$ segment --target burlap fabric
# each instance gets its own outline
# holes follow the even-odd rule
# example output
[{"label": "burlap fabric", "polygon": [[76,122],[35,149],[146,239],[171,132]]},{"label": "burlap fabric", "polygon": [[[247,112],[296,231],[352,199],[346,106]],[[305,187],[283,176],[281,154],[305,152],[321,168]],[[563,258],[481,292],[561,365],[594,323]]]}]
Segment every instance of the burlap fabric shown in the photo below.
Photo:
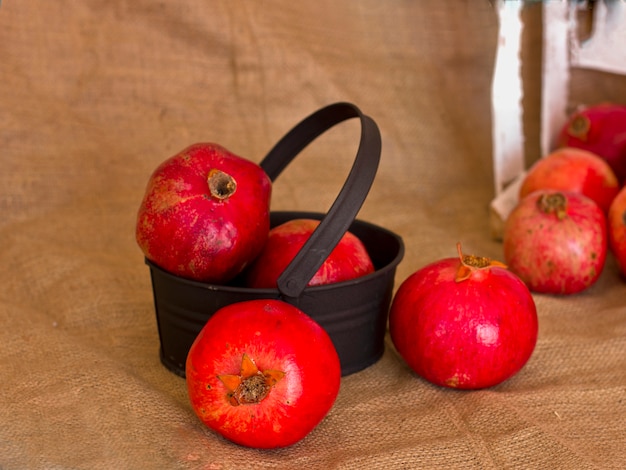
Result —
[{"label": "burlap fabric", "polygon": [[[0,467],[4,469],[232,469],[246,468],[435,469],[622,469],[626,458],[626,283],[618,278],[615,261],[611,257],[598,284],[581,295],[570,297],[535,296],[540,318],[539,340],[533,358],[516,377],[487,391],[461,392],[437,388],[411,374],[388,341],[385,356],[371,368],[345,378],[336,405],[318,428],[297,446],[262,452],[233,445],[204,428],[189,407],[184,381],[161,366],[149,273],[134,239],[135,216],[149,174],[163,159],[197,141],[214,141],[256,162],[295,123],[316,109],[336,101],[352,101],[379,123],[383,139],[382,161],[374,186],[359,216],[402,235],[407,253],[397,272],[396,286],[416,269],[440,257],[454,256],[457,240],[470,252],[501,259],[501,245],[490,237],[487,206],[492,197],[490,83],[497,38],[497,16],[490,2],[270,1],[188,1],[114,0],[58,1],[4,0],[0,6],[0,375]],[[273,209],[326,211],[351,166],[358,140],[358,124],[350,122],[338,126],[305,151],[275,182]],[[605,87],[589,80],[576,91],[616,99],[624,90],[609,79]],[[525,73],[539,70],[539,54],[531,54]],[[538,78],[528,96],[537,98]],[[529,130],[538,128],[529,113]]]}]

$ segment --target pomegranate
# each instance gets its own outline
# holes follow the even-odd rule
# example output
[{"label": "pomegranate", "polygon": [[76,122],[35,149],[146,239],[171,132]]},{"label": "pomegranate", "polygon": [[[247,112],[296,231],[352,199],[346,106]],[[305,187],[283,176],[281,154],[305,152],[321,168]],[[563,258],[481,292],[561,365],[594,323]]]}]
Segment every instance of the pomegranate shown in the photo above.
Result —
[{"label": "pomegranate", "polygon": [[496,385],[515,375],[527,362],[531,356],[537,340],[538,322],[535,303],[530,292],[523,282],[501,263],[487,258],[463,254],[459,245],[457,258],[447,258],[432,263],[416,271],[401,284],[392,302],[389,319],[389,330],[393,344],[411,369],[423,378],[439,386],[462,389],[478,389]]},{"label": "pomegranate", "polygon": [[233,154],[219,145],[210,143],[199,143],[189,147],[162,163],[150,177],[137,217],[136,232],[137,242],[146,257],[162,268],[176,275],[190,279],[220,284],[230,281],[260,253],[269,232],[269,208],[272,182],[259,165]]},{"label": "pomegranate", "polygon": [[575,147],[590,151],[604,158],[613,170],[619,181],[623,184],[626,180],[626,106],[612,103],[604,103],[586,107],[572,115],[562,129],[559,136],[559,146]]},{"label": "pomegranate", "polygon": [[[260,255],[252,264],[245,274],[247,287],[255,288],[275,288],[279,277],[309,238],[320,222],[312,219],[293,219],[271,229],[267,242]],[[353,279],[374,272],[374,265],[363,243],[352,232],[346,232],[308,284],[310,286],[328,284]]]},{"label": "pomegranate", "polygon": [[315,321],[294,306],[278,300],[251,300],[228,305],[219,310],[208,320],[191,347],[186,361],[186,380],[191,406],[204,424],[231,441],[244,446],[259,448],[269,448],[289,446],[299,441],[309,434],[329,412],[339,392],[341,375],[339,358],[330,337]]},{"label": "pomegranate", "polygon": [[606,213],[613,199],[619,191],[619,183],[613,171],[606,161],[597,155],[585,150],[570,147],[566,147],[557,150],[537,161],[529,170],[524,179],[520,188],[520,200],[532,192],[541,189],[549,189],[580,192],[595,201]]},{"label": "pomegranate", "polygon": [[616,197],[613,201],[608,213],[609,239],[609,245],[618,262],[620,270],[623,276],[626,277],[626,185]]},{"label": "pomegranate", "polygon": [[599,206],[590,199],[580,193],[549,190],[539,190],[530,194],[520,201],[511,213],[505,223],[503,236],[504,258],[510,270],[516,274],[535,292],[557,294],[572,294],[582,291],[595,283],[603,270],[607,252],[607,239],[606,218]]}]

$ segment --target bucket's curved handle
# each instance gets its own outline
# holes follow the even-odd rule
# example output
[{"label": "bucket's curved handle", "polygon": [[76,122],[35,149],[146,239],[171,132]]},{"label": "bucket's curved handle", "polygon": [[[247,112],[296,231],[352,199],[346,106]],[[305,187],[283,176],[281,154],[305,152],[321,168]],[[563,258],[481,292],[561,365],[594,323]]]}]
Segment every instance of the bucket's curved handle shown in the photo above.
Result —
[{"label": "bucket's curved handle", "polygon": [[364,202],[374,180],[380,159],[381,147],[381,136],[377,125],[371,118],[363,114],[358,107],[350,103],[340,102],[325,107],[315,112],[300,122],[273,147],[260,164],[273,182],[294,157],[320,135],[337,124],[351,118],[359,118],[361,125],[361,133],[360,142],[356,157],[348,176],[336,199],[314,232],[277,280],[278,289],[284,297],[297,298],[351,225]]}]

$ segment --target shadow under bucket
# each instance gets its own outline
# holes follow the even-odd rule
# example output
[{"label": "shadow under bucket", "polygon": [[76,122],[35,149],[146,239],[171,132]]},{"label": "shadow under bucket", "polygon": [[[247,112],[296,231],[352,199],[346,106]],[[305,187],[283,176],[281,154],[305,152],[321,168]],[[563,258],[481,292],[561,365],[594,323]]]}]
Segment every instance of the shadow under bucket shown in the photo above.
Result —
[{"label": "shadow under bucket", "polygon": [[[401,238],[391,232],[366,222],[355,220],[349,228],[365,245],[376,268],[375,272],[354,280],[321,286],[307,287],[298,298],[283,298],[277,289],[254,289],[235,286],[212,285],[189,280],[170,274],[147,260],[151,272],[157,323],[161,346],[160,355],[162,363],[171,371],[184,377],[186,357],[193,342],[208,319],[220,308],[233,303],[262,298],[281,299],[298,307],[321,325],[331,338],[339,355],[343,376],[362,370],[378,361],[384,352],[384,342],[388,312],[393,292],[395,270],[403,256],[404,248]],[[270,223],[274,226],[295,218],[312,218],[320,220],[324,214],[301,212],[273,212]]]},{"label": "shadow under bucket", "polygon": [[[170,370],[184,378],[187,354],[197,336],[210,317],[220,308],[238,302],[259,299],[280,299],[297,307],[316,321],[327,331],[336,348],[344,376],[361,370],[375,363],[383,354],[388,313],[393,293],[395,271],[404,254],[404,244],[399,236],[375,225],[355,219],[368,193],[377,171],[381,149],[380,133],[375,122],[350,103],[335,103],[319,110],[303,120],[281,139],[267,155],[260,164],[273,182],[295,156],[313,140],[336,124],[351,118],[358,118],[361,123],[361,137],[358,151],[350,172],[340,192],[327,214],[307,212],[271,212],[269,226],[276,226],[295,218],[310,218],[320,220],[319,225],[279,278],[277,289],[256,289],[244,287],[237,279],[227,285],[216,285],[190,280],[168,273],[149,260],[145,260],[150,268],[159,336],[161,361]],[[319,286],[307,287],[308,283],[348,229],[363,242],[375,266],[373,273],[348,281]]]}]

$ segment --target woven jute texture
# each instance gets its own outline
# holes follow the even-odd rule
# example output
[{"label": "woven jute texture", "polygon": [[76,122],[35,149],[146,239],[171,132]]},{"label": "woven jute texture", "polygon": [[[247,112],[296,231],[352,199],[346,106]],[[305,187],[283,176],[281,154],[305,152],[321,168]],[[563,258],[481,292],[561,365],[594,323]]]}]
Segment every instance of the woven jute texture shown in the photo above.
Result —
[{"label": "woven jute texture", "polygon": [[[387,337],[385,354],[377,364],[343,379],[336,404],[318,427],[296,446],[263,452],[234,445],[201,425],[189,403],[184,380],[168,371],[158,360],[159,345],[149,272],[134,238],[135,218],[148,177],[161,161],[195,142],[212,141],[256,162],[295,124],[316,109],[336,101],[352,101],[379,124],[384,145],[378,175],[358,218],[393,230],[405,240],[406,254],[396,273],[396,287],[415,270],[436,259],[455,255],[458,240],[466,252],[502,259],[502,245],[490,237],[488,205],[493,196],[490,86],[497,42],[498,17],[491,1],[275,1],[5,0],[0,3],[0,466],[4,470],[41,469],[243,469],[247,468],[380,469],[618,469],[626,460],[626,286],[611,256],[598,283],[580,295],[565,297],[535,295],[540,324],[538,343],[532,358],[517,376],[489,390],[463,392],[435,387],[410,372]],[[358,146],[358,124],[349,120],[320,137],[289,166],[274,185],[272,209],[326,212],[344,181]],[[625,87],[610,76],[595,77],[581,72],[575,91],[586,99],[626,99]],[[529,109],[537,108],[541,51],[530,53],[523,73],[536,76],[528,85]],[[529,111],[527,129],[538,129]],[[540,34],[524,39],[536,47]]]}]

